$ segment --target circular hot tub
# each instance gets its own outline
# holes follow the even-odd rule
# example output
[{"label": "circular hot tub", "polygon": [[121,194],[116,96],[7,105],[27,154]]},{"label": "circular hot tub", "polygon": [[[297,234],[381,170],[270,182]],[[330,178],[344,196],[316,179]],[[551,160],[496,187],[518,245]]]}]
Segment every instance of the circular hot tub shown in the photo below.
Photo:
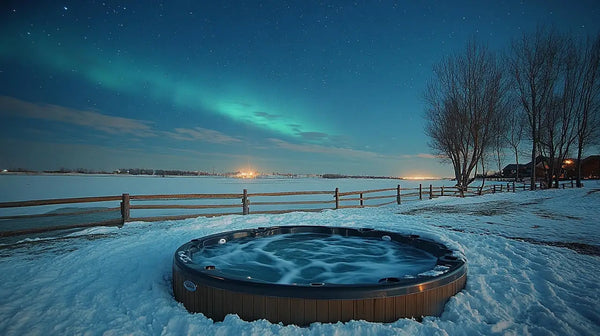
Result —
[{"label": "circular hot tub", "polygon": [[392,322],[402,318],[417,318],[440,315],[447,300],[465,287],[467,272],[466,263],[443,244],[416,236],[364,228],[360,229],[339,227],[309,226],[282,226],[225,232],[190,241],[176,250],[173,265],[173,289],[176,300],[182,302],[188,311],[202,314],[216,321],[222,321],[227,314],[235,314],[247,321],[266,319],[274,323],[294,324],[302,326],[315,322],[332,322],[358,320],[377,322]]}]

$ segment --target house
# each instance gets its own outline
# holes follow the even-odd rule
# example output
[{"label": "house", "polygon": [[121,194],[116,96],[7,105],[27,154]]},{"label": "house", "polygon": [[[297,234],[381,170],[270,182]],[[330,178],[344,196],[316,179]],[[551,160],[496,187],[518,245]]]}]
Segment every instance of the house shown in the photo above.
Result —
[{"label": "house", "polygon": [[[555,158],[553,161],[553,168],[554,170],[553,177],[558,174],[558,178],[562,180],[568,179],[572,179],[576,177],[576,159],[570,158],[565,158],[562,162],[558,159]],[[539,156],[537,161],[536,168],[536,178],[547,178],[550,173],[550,165],[551,161],[548,157]]]},{"label": "house", "polygon": [[508,164],[507,166],[502,169],[502,177],[509,178],[513,178],[517,177],[517,171],[518,173],[518,177],[522,177],[526,176],[527,166],[526,164]]},{"label": "house", "polygon": [[595,179],[600,178],[600,155],[592,155],[582,160],[581,165],[581,174],[582,178],[591,179]]},{"label": "house", "polygon": [[[536,179],[539,178],[545,178],[546,174],[546,170],[549,168],[547,163],[549,162],[549,159],[541,155],[540,155],[536,157],[535,164]],[[530,162],[525,165],[525,172],[524,176],[531,177],[532,173],[532,162]]]},{"label": "house", "polygon": [[[576,169],[577,163],[577,159],[571,158],[566,158],[561,162],[557,159],[555,159],[554,164],[555,174],[558,174],[559,179],[574,179],[577,175]],[[592,155],[582,160],[581,168],[582,170],[582,178],[590,179],[600,178],[600,155]],[[535,159],[536,178],[547,178],[547,174],[550,174],[549,169],[550,159],[540,155]],[[523,165],[519,164],[518,166],[519,172],[519,177],[530,177],[532,169],[532,162]],[[505,177],[512,178],[516,176],[517,164],[508,164],[503,170],[503,176]]]},{"label": "house", "polygon": [[577,159],[572,158],[568,158],[564,160],[563,161],[561,165],[560,164],[561,169],[559,178],[563,179],[572,179],[576,178],[577,174],[576,167]]}]

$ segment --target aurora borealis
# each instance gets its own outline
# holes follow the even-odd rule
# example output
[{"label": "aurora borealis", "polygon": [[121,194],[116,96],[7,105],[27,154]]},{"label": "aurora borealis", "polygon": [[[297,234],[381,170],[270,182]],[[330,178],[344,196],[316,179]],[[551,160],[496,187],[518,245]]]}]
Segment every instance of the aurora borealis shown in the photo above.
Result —
[{"label": "aurora borealis", "polygon": [[463,1],[456,3],[439,2],[255,1],[153,1],[131,2],[103,1],[10,1],[1,3],[0,74],[0,168],[57,169],[61,167],[111,170],[126,167],[170,169],[233,171],[247,166],[264,172],[331,173],[403,176],[449,176],[448,169],[429,153],[422,120],[423,110],[422,93],[434,62],[464,46],[467,39],[474,35],[498,50],[507,47],[511,39],[544,23],[582,35],[600,32],[600,7],[595,1],[503,2],[486,3]]}]

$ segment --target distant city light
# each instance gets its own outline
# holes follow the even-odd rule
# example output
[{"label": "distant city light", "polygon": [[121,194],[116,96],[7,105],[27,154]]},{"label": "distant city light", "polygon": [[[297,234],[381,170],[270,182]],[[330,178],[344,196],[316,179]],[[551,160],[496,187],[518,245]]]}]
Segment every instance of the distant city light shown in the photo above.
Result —
[{"label": "distant city light", "polygon": [[235,177],[240,178],[255,178],[257,175],[257,173],[253,171],[242,171],[235,175]]},{"label": "distant city light", "polygon": [[438,177],[428,176],[405,176],[404,179],[411,180],[432,180],[439,179]]}]

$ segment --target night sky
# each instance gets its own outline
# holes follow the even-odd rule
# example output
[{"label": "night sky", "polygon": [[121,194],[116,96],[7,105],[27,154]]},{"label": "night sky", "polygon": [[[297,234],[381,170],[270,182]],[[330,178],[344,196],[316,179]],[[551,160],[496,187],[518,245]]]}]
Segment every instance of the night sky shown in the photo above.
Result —
[{"label": "night sky", "polygon": [[511,39],[534,30],[538,24],[554,25],[558,30],[582,37],[600,32],[600,1],[324,1],[2,1],[0,17],[0,169],[23,167],[38,170],[80,167],[97,170],[139,167],[143,168],[215,171],[257,170],[262,172],[317,173],[400,176],[452,176],[452,170],[431,155],[423,129],[423,91],[432,74],[432,65],[451,53],[460,51],[473,35],[498,51],[508,48]]}]

